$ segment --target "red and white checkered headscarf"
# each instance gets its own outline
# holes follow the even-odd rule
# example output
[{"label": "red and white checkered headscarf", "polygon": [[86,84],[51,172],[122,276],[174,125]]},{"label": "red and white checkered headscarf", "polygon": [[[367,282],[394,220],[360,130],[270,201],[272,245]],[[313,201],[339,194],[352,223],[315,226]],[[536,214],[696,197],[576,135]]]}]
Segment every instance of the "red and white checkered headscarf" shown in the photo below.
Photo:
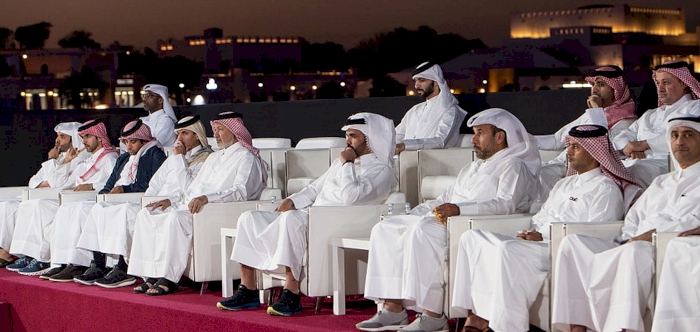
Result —
[{"label": "red and white checkered headscarf", "polygon": [[215,119],[209,122],[213,128],[214,123],[220,123],[233,133],[236,138],[241,144],[244,147],[255,155],[259,157],[259,150],[252,145],[252,136],[242,121],[241,114],[234,112],[229,111],[220,113]]},{"label": "red and white checkered headscarf", "polygon": [[[600,165],[601,170],[603,174],[615,182],[623,191],[630,185],[641,186],[634,181],[631,175],[621,162],[618,153],[610,142],[608,137],[607,130],[601,126],[595,125],[582,125],[571,128],[566,138],[567,149],[572,141],[577,143],[585,149]],[[567,176],[577,174],[575,170],[569,167],[567,170]]]},{"label": "red and white checkered headscarf", "polygon": [[[596,69],[591,75],[584,79],[593,86],[596,80],[601,79],[614,90],[614,103],[605,109],[605,114],[608,125],[608,129],[612,128],[617,122],[626,119],[636,119],[636,105],[632,97],[628,86],[624,79],[622,70],[618,67],[609,66],[605,66]],[[618,76],[612,77],[604,72],[619,72]]]},{"label": "red and white checkered headscarf", "polygon": [[[692,99],[700,99],[700,82],[697,81],[688,68],[688,64],[683,61],[668,61],[658,66],[653,72],[652,78],[658,90],[658,84],[656,80],[656,73],[660,71],[669,73],[676,77],[687,86],[688,86],[691,91],[691,95]],[[658,106],[663,106],[661,100],[658,101]]]},{"label": "red and white checkered headscarf", "polygon": [[126,124],[121,133],[119,140],[123,142],[129,139],[139,139],[144,141],[149,142],[155,139],[152,135],[150,128],[146,125],[139,119],[130,122]]},{"label": "red and white checkered headscarf", "polygon": [[79,135],[89,134],[98,137],[102,139],[102,146],[107,150],[114,150],[114,147],[111,143],[107,131],[106,126],[101,121],[97,119],[93,119],[83,123],[79,130]]}]

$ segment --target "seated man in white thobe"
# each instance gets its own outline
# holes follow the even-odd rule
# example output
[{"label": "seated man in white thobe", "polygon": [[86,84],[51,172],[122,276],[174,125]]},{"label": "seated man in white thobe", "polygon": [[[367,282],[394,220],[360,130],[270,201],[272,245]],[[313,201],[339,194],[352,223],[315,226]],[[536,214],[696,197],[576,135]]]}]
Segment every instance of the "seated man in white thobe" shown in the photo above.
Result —
[{"label": "seated man in white thobe", "polygon": [[155,84],[148,84],[143,87],[142,96],[144,109],[149,112],[148,116],[140,118],[151,130],[153,136],[166,148],[170,148],[175,144],[176,136],[173,130],[176,122],[178,121],[169,100],[168,90],[166,86]]},{"label": "seated man in white thobe", "polygon": [[653,79],[657,87],[659,108],[646,111],[641,117],[628,128],[613,138],[613,145],[627,157],[622,162],[629,170],[635,180],[646,188],[656,176],[669,172],[668,161],[669,155],[668,144],[664,136],[666,129],[666,123],[669,115],[682,107],[689,101],[700,97],[700,84],[688,69],[688,64],[682,61],[680,62],[670,61],[656,67],[653,74]]},{"label": "seated man in white thobe", "polygon": [[551,222],[600,222],[621,220],[626,209],[623,197],[623,188],[634,184],[630,175],[622,164],[616,151],[610,143],[605,126],[581,125],[572,128],[567,137],[567,153],[570,175],[558,181],[542,208],[532,219],[532,229],[523,231],[514,236],[478,230],[468,231],[462,235],[458,252],[452,306],[465,310],[468,314],[464,331],[481,331],[490,328],[496,331],[529,331],[529,311],[550,272],[549,248],[550,228]]},{"label": "seated man in white thobe", "polygon": [[417,93],[426,100],[409,109],[396,128],[396,155],[405,150],[437,149],[457,146],[459,142],[459,130],[467,113],[459,107],[458,101],[452,94],[439,65],[432,62],[424,62],[413,71],[414,87]]},{"label": "seated man in white thobe", "polygon": [[700,226],[700,206],[696,197],[700,196],[700,120],[700,114],[686,115],[680,118],[671,115],[668,123],[667,140],[678,170],[657,177],[627,213],[622,231],[622,236],[614,241],[581,235],[570,235],[564,238],[559,249],[554,276],[552,323],[555,329],[578,331],[594,330],[599,331],[646,331],[644,316],[648,311],[654,273],[654,264],[652,236],[655,232],[680,232]]},{"label": "seated man in white thobe", "polygon": [[[65,181],[67,178],[56,176],[56,168],[67,167],[72,169],[89,156],[89,153],[84,151],[80,153],[78,158],[73,159],[69,165],[64,164],[64,159],[67,153],[70,149],[79,150],[82,145],[82,140],[78,134],[78,128],[82,125],[77,122],[68,122],[58,124],[54,129],[57,134],[53,147],[49,150],[47,161],[43,162],[40,169],[35,175],[30,178],[28,185],[29,188],[64,188],[66,185]],[[10,244],[13,236],[16,219],[16,213],[22,200],[19,197],[15,199],[9,199],[0,201],[0,268],[4,267],[13,263],[15,259],[5,250],[10,248]]]},{"label": "seated man in white thobe", "polygon": [[393,121],[380,115],[369,113],[359,113],[349,117],[342,130],[346,131],[346,147],[323,175],[299,192],[284,199],[274,212],[268,211],[250,211],[242,214],[238,220],[238,235],[235,241],[231,258],[241,264],[241,282],[237,291],[232,297],[217,303],[217,307],[228,310],[236,310],[259,307],[260,303],[255,281],[255,269],[273,271],[284,267],[286,277],[283,291],[277,301],[267,308],[267,314],[287,316],[301,312],[300,292],[299,283],[301,279],[303,257],[307,246],[308,206],[334,206],[379,204],[388,198],[396,177],[391,167],[391,162],[395,147],[395,137]]},{"label": "seated man in white thobe", "polygon": [[258,149],[252,147],[252,138],[250,132],[246,129],[239,113],[223,112],[210,122],[220,150],[209,155],[197,176],[180,197],[156,202],[139,211],[136,217],[128,274],[147,278],[147,285],[151,284],[150,289],[136,288],[136,293],[145,291],[147,295],[163,295],[172,293],[178,289],[178,283],[188,264],[192,244],[193,214],[200,212],[205,205],[211,202],[228,202],[254,200],[258,199],[266,185],[267,175],[267,164],[260,158]]},{"label": "seated man in white thobe", "polygon": [[[536,135],[539,149],[546,150],[559,150],[565,147],[565,137],[572,127],[583,124],[602,124],[602,122],[592,118],[602,111],[606,121],[610,137],[614,137],[626,129],[637,119],[636,113],[636,106],[624,77],[624,72],[618,66],[605,66],[598,68],[585,78],[588,83],[592,85],[591,94],[586,101],[588,108],[585,113],[575,120],[566,125],[552,135]],[[540,172],[540,201],[545,201],[552,188],[566,173],[566,153],[562,152],[558,157],[544,164]]]},{"label": "seated man in white thobe", "polygon": [[[506,110],[494,108],[480,112],[469,119],[468,124],[475,132],[472,142],[478,159],[463,168],[458,175],[455,184],[446,189],[438,199],[418,205],[408,215],[392,216],[375,225],[371,233],[365,292],[365,298],[384,301],[383,309],[371,318],[356,325],[357,329],[369,331],[387,330],[416,331],[439,331],[447,329],[447,320],[443,313],[444,280],[443,276],[446,262],[447,240],[446,222],[448,217],[460,215],[488,215],[527,212],[537,193],[537,174],[541,163],[535,138],[528,133],[520,121]],[[422,311],[422,315],[409,326],[405,308]]]},{"label": "seated man in white thobe", "polygon": [[[83,202],[72,211],[71,218],[60,218],[56,213],[54,234],[51,243],[51,262],[55,265],[61,264],[56,273],[47,274],[50,281],[63,282],[74,281],[75,277],[85,273],[86,267],[90,265],[93,255],[90,251],[78,249],[77,245],[86,224],[93,225],[103,225],[105,218],[114,231],[110,233],[115,236],[124,229],[133,229],[133,221],[141,208],[141,204],[137,202],[101,202],[94,204]],[[131,128],[132,133],[126,132],[122,134],[129,139],[141,139],[146,144],[136,153],[142,155],[136,171],[136,181],[122,188],[126,192],[140,192],[144,181],[148,181],[144,196],[177,196],[191,179],[190,172],[186,163],[195,158],[201,159],[200,166],[203,161],[200,157],[208,154],[207,150],[202,147],[201,142],[191,130],[187,136],[186,144],[176,150],[174,155],[160,165],[151,177],[151,169],[157,165],[147,163],[151,152],[159,161],[164,155],[159,147],[160,143],[152,137],[147,130],[148,126],[144,125],[140,128]],[[106,287],[118,285],[120,283],[106,276],[95,281],[96,285]],[[192,158],[183,157],[184,150],[195,152],[186,154]],[[122,167],[116,174],[123,175],[123,169],[129,165]],[[187,121],[191,116],[182,120]]]},{"label": "seated man in white thobe", "polygon": [[[50,271],[50,241],[53,230],[53,223],[54,217],[59,207],[58,199],[40,199],[21,202],[17,214],[17,221],[9,253],[25,256],[6,267],[10,271],[18,271],[25,275],[42,275]],[[100,120],[89,120],[78,129],[85,149],[91,154],[89,158],[78,164],[72,172],[68,166],[73,160],[79,156],[79,151],[70,148],[63,160],[66,166],[57,168],[55,175],[66,180],[60,180],[70,184],[74,191],[90,191],[104,187],[113,169],[119,152],[111,144],[108,137],[106,127]]]}]

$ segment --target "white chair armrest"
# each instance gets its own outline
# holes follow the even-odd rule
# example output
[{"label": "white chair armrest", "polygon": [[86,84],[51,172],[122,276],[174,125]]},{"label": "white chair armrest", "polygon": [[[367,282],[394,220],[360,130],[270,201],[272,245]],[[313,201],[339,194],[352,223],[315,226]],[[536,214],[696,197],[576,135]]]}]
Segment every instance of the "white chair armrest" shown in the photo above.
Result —
[{"label": "white chair armrest", "polygon": [[142,196],[141,199],[141,204],[142,208],[151,203],[162,200],[167,198],[168,197],[154,196]]},{"label": "white chair armrest", "polygon": [[400,192],[394,192],[389,195],[389,196],[385,201],[385,203],[389,203],[400,204],[406,203],[406,196],[404,193]]},{"label": "white chair armrest", "polygon": [[59,194],[59,198],[60,204],[63,204],[71,202],[88,201],[96,201],[97,197],[97,191],[61,191]]},{"label": "white chair armrest", "polygon": [[16,187],[0,187],[0,199],[10,199],[17,198],[22,196],[22,191],[30,189],[26,186],[18,186]]},{"label": "white chair armrest", "polygon": [[31,188],[33,189],[28,189],[22,193],[23,200],[40,199],[55,199],[55,200],[59,199],[59,193],[63,190],[56,188]]},{"label": "white chair armrest", "polygon": [[136,192],[132,193],[108,194],[97,194],[97,202],[107,201],[112,202],[125,202],[140,203],[144,194],[143,192]]},{"label": "white chair armrest", "polygon": [[205,205],[201,211],[193,216],[192,257],[189,268],[186,274],[193,281],[197,282],[221,280],[221,228],[237,228],[238,217],[244,212],[256,209],[257,201],[246,201],[244,202],[216,203],[209,203]]},{"label": "white chair armrest", "polygon": [[268,201],[267,202],[263,201],[261,201],[256,205],[256,209],[262,211],[275,211],[277,207],[278,207],[280,203],[278,202],[272,203]]},{"label": "white chair armrest", "polygon": [[[379,220],[382,214],[386,214],[388,209],[387,205],[359,205],[355,206],[325,206],[321,207],[315,206],[309,207],[308,247],[307,251],[308,257],[307,296],[329,296],[333,294],[332,275],[332,240],[339,237],[352,238],[369,238],[372,229]],[[362,293],[364,286],[364,271],[346,264],[348,274],[352,269],[360,274],[347,278],[346,288],[349,294],[355,294]]]},{"label": "white chair armrest", "polygon": [[470,229],[477,229],[505,235],[514,236],[520,231],[532,228],[531,226],[532,215],[504,215],[499,218],[481,218],[473,217],[470,221]]},{"label": "white chair armrest", "polygon": [[655,247],[656,253],[656,258],[655,287],[658,287],[660,279],[661,274],[661,270],[663,266],[663,262],[665,258],[665,254],[669,241],[677,237],[679,233],[673,232],[663,232],[659,233],[655,233],[653,236],[653,242]]},{"label": "white chair armrest", "polygon": [[277,200],[281,200],[283,196],[282,195],[282,190],[278,188],[264,188],[262,192],[260,197],[260,201],[270,201],[273,195],[276,199]]}]

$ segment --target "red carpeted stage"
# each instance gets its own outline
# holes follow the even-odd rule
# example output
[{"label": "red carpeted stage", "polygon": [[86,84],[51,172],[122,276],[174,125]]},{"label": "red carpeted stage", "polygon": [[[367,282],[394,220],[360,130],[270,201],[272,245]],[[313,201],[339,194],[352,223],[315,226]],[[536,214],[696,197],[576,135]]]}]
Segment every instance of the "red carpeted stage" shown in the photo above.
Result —
[{"label": "red carpeted stage", "polygon": [[376,309],[375,303],[367,301],[354,301],[348,304],[347,316],[333,316],[331,299],[326,299],[320,313],[314,314],[314,300],[305,298],[303,313],[290,317],[275,317],[267,315],[265,305],[258,309],[235,312],[216,309],[216,302],[222,299],[220,292],[208,292],[200,296],[198,289],[181,287],[178,293],[157,297],[133,294],[130,287],[107,289],[96,286],[84,286],[74,283],[57,283],[20,275],[2,268],[0,272],[0,310],[3,302],[10,304],[12,323],[0,316],[0,331],[4,331],[11,324],[14,332],[59,331],[231,331],[357,331],[353,325],[372,316]]}]

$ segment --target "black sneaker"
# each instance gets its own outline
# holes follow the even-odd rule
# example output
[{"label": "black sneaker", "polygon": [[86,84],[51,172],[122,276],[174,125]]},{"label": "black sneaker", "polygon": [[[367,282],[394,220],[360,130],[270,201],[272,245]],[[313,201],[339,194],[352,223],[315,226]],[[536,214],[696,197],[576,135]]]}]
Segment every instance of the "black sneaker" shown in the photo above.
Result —
[{"label": "black sneaker", "polygon": [[298,313],[302,311],[301,300],[301,294],[295,294],[291,291],[287,289],[283,289],[282,293],[278,299],[275,303],[268,307],[267,313],[271,315],[284,316],[290,316],[294,314]]},{"label": "black sneaker", "polygon": [[67,282],[74,281],[74,277],[82,274],[86,272],[86,268],[81,266],[77,266],[70,264],[58,273],[50,276],[48,280],[55,282]]},{"label": "black sneaker", "polygon": [[53,275],[59,273],[62,269],[63,271],[63,267],[60,266],[58,267],[53,268],[47,272],[46,273],[46,274],[39,276],[40,279],[49,280],[49,278]]},{"label": "black sneaker", "polygon": [[97,279],[104,277],[105,273],[105,269],[97,266],[95,263],[91,263],[90,267],[82,274],[74,277],[72,280],[80,284],[87,285],[93,285]]},{"label": "black sneaker", "polygon": [[245,286],[241,284],[238,289],[234,295],[224,300],[217,303],[217,307],[224,310],[239,310],[249,308],[256,308],[260,307],[259,294],[258,290],[250,290]]},{"label": "black sneaker", "polygon": [[100,278],[95,281],[95,285],[97,285],[106,288],[116,288],[130,285],[135,284],[136,278],[127,274],[126,272],[119,268],[115,266],[103,278]]}]

